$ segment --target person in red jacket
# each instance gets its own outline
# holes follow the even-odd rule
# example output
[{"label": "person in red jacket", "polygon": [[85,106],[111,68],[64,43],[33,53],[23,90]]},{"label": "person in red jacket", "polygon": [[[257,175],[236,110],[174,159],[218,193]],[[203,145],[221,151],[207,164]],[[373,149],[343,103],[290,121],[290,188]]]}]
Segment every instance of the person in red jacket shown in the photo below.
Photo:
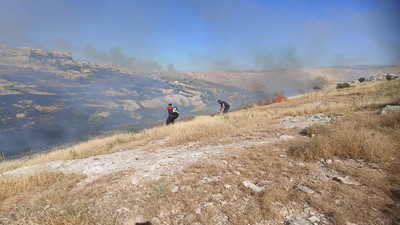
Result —
[{"label": "person in red jacket", "polygon": [[171,103],[169,103],[165,110],[167,112],[168,110],[168,117],[166,121],[166,125],[169,125],[170,123],[174,124],[174,121],[177,117],[178,119],[179,114],[179,110],[174,110],[174,108],[173,108]]}]

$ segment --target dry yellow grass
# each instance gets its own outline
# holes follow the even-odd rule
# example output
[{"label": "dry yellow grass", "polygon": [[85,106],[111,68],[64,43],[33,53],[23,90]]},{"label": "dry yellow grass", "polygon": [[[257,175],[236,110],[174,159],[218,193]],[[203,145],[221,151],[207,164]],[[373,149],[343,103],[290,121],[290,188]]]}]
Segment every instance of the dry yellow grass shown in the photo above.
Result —
[{"label": "dry yellow grass", "polygon": [[322,126],[320,125],[309,127],[306,132],[313,137],[294,141],[289,148],[289,152],[294,156],[309,160],[317,160],[323,158],[339,157],[344,159],[348,158],[357,159],[363,159],[369,161],[384,161],[394,157],[399,158],[400,156],[399,146],[400,134],[396,130],[400,125],[400,114],[384,115],[380,116],[375,113],[362,113],[352,114],[350,113],[335,123],[329,126]]},{"label": "dry yellow grass", "polygon": [[[69,196],[68,193],[84,176],[71,174],[68,175],[57,172],[38,172],[40,173],[24,174],[13,176],[6,176],[0,177],[0,215],[6,216],[11,220],[3,221],[7,224],[14,224],[22,221],[28,218],[32,222],[39,224],[57,224],[76,223],[73,221],[84,221],[89,219],[86,212],[85,203],[76,198]],[[18,212],[18,216],[13,217],[13,212]]]}]

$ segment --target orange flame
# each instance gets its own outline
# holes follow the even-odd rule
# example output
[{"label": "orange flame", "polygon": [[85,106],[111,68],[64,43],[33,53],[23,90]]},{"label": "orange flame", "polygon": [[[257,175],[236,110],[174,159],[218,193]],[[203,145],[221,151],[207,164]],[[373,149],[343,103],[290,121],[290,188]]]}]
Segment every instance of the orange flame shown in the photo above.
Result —
[{"label": "orange flame", "polygon": [[277,95],[276,98],[276,102],[282,102],[285,100],[279,95]]}]

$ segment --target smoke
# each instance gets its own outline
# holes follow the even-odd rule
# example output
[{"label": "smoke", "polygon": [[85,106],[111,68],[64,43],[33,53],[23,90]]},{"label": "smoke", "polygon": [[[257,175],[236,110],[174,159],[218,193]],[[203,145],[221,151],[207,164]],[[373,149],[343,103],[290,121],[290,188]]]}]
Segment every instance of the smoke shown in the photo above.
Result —
[{"label": "smoke", "polygon": [[[329,84],[329,80],[327,77],[321,76],[316,77],[312,78],[313,77],[308,77],[307,79],[303,79],[299,80],[293,78],[293,74],[284,74],[281,76],[276,76],[268,78],[263,85],[263,90],[264,96],[274,96],[277,94],[282,94],[286,96],[293,96],[298,94],[320,89],[325,85]],[[253,84],[256,85],[261,85],[259,84]]]},{"label": "smoke", "polygon": [[398,64],[400,60],[399,26],[400,22],[400,1],[387,1],[361,4],[357,2],[350,4],[317,4],[311,7],[293,2],[281,2],[275,6],[264,6],[272,3],[236,1],[219,1],[219,4],[213,4],[209,0],[200,2],[191,2],[190,5],[194,12],[201,15],[213,32],[213,39],[207,43],[214,48],[212,54],[200,52],[191,54],[198,57],[191,58],[193,65],[201,65],[203,72],[205,67],[217,70],[267,70],[265,71],[310,67],[379,64]]},{"label": "smoke", "polygon": [[[159,71],[164,69],[159,63],[151,60],[140,60],[132,56],[128,56],[124,54],[120,47],[116,46],[106,51],[101,50],[97,49],[93,44],[89,44],[82,48],[65,39],[59,39],[56,44],[57,48],[63,49],[71,52],[76,54],[86,60],[111,64],[129,67],[142,71]],[[169,64],[167,70],[170,71],[175,71],[175,70],[172,64]]]},{"label": "smoke", "polygon": [[175,72],[176,71],[173,64],[168,64],[167,69],[168,72]]},{"label": "smoke", "polygon": [[93,45],[87,45],[83,50],[84,56],[91,60],[114,64],[130,67],[140,70],[149,71],[153,71],[162,70],[162,66],[155,62],[151,60],[139,60],[132,56],[130,57],[126,56],[119,47],[114,47],[106,51],[97,50]]},{"label": "smoke", "polygon": [[57,48],[58,48],[71,52],[80,52],[83,50],[80,47],[75,45],[71,42],[65,39],[58,39],[56,43]]}]

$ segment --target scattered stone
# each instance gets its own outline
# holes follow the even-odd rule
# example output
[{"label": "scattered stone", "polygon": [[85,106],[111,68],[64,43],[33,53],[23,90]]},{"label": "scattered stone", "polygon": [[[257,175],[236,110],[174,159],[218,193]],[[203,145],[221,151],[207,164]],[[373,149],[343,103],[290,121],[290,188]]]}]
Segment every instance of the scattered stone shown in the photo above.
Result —
[{"label": "scattered stone", "polygon": [[289,213],[287,209],[284,209],[279,212],[282,217],[287,217],[287,216]]},{"label": "scattered stone", "polygon": [[238,176],[242,175],[241,174],[241,172],[239,171],[234,171],[234,173]]},{"label": "scattered stone", "polygon": [[332,180],[342,183],[349,185],[354,185],[358,186],[361,185],[361,184],[355,181],[352,181],[350,177],[348,176],[344,177],[333,177]]},{"label": "scattered stone", "polygon": [[223,198],[222,194],[220,193],[216,194],[215,194],[211,196],[214,201],[222,200]]},{"label": "scattered stone", "polygon": [[272,203],[274,207],[279,208],[283,207],[283,204],[279,202],[274,202]]},{"label": "scattered stone", "polygon": [[176,187],[172,188],[171,192],[174,193],[176,193],[179,189],[179,187],[178,186],[174,186]]},{"label": "scattered stone", "polygon": [[180,188],[182,192],[183,191],[190,191],[191,190],[191,186],[190,185],[188,186],[183,186]]},{"label": "scattered stone", "polygon": [[131,212],[131,210],[127,208],[123,207],[120,208],[115,211],[119,214],[122,214],[127,212]]},{"label": "scattered stone", "polygon": [[389,75],[393,78],[391,79],[395,79],[399,77],[398,75],[394,74],[379,74],[375,75],[372,75],[369,79],[369,81],[374,81],[387,80],[387,75]]},{"label": "scattered stone", "polygon": [[209,207],[213,206],[213,202],[208,202],[204,204],[204,207]]},{"label": "scattered stone", "polygon": [[294,218],[290,221],[284,224],[293,225],[311,225],[313,224],[309,221],[302,218],[302,215],[297,214],[293,216]]},{"label": "scattered stone", "polygon": [[312,195],[315,194],[315,191],[307,187],[300,184],[298,184],[297,187],[304,192]]},{"label": "scattered stone", "polygon": [[197,215],[201,215],[202,213],[201,209],[199,208],[198,207],[195,211],[195,212]]},{"label": "scattered stone", "polygon": [[274,182],[273,181],[265,180],[261,180],[263,181],[259,181],[257,184],[258,186],[262,186],[266,188],[267,188],[274,184]]},{"label": "scattered stone", "polygon": [[226,184],[223,186],[227,189],[230,189],[231,187],[231,185],[227,184]]},{"label": "scattered stone", "polygon": [[288,140],[296,138],[290,135],[282,135],[277,138],[280,140]]},{"label": "scattered stone", "polygon": [[310,125],[319,124],[325,124],[330,122],[331,121],[340,118],[334,116],[322,113],[317,113],[319,114],[307,115],[291,116],[287,116],[281,119],[281,121],[278,126],[283,127],[288,129],[297,128],[306,128],[312,126]]},{"label": "scattered stone", "polygon": [[266,186],[258,186],[249,181],[245,181],[244,180],[243,185],[246,187],[250,189],[251,189],[256,192],[260,192],[266,189]]},{"label": "scattered stone", "polygon": [[135,177],[133,177],[131,181],[132,186],[133,185],[137,185],[139,182],[139,180]]},{"label": "scattered stone", "polygon": [[346,221],[346,225],[357,225],[357,224],[350,222]]},{"label": "scattered stone", "polygon": [[320,219],[314,215],[306,219],[312,223],[316,223],[320,222]]},{"label": "scattered stone", "polygon": [[137,216],[135,219],[136,223],[144,223],[144,225],[147,221],[144,220],[143,216],[139,215],[141,216]]},{"label": "scattered stone", "polygon": [[384,115],[394,112],[400,112],[400,106],[398,105],[387,105],[387,106],[381,109],[380,114]]},{"label": "scattered stone", "polygon": [[215,176],[213,177],[209,177],[211,178],[206,177],[201,180],[200,181],[196,183],[196,185],[200,185],[206,183],[218,181],[221,179],[221,176]]}]

